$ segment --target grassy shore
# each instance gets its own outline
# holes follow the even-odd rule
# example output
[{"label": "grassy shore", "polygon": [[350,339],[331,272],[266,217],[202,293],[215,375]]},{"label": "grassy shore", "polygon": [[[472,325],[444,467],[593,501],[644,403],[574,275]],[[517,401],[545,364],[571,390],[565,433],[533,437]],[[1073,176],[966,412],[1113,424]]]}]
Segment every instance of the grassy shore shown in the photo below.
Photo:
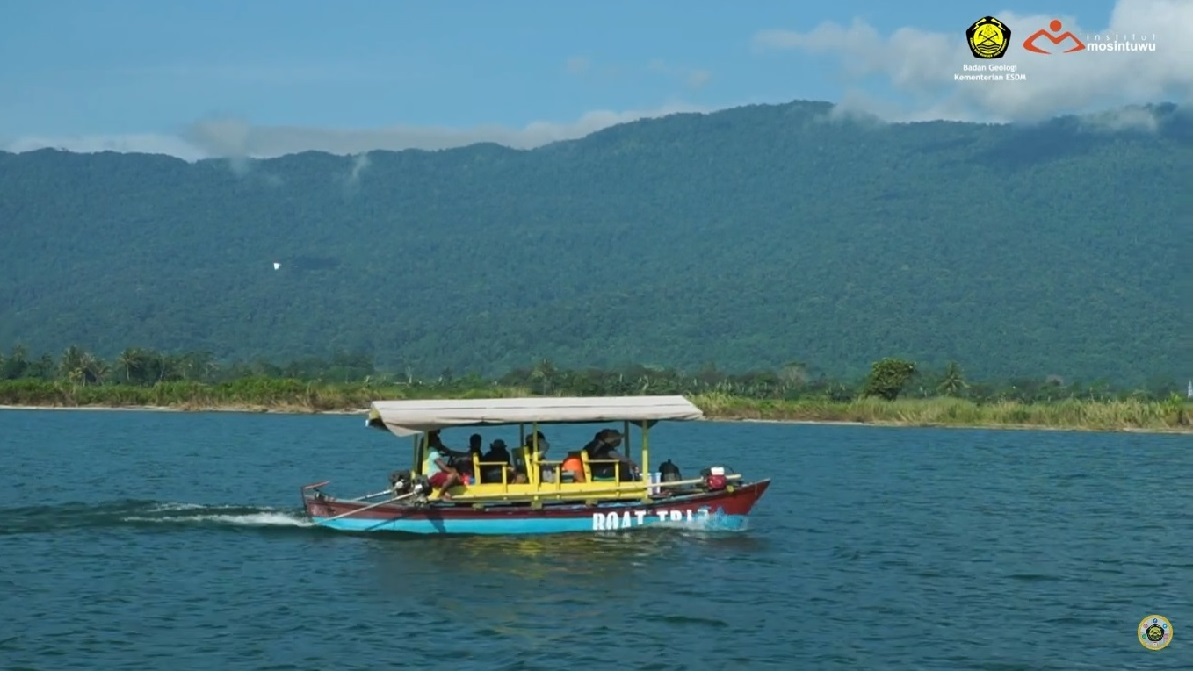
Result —
[{"label": "grassy shore", "polygon": [[[1045,403],[994,402],[979,403],[948,397],[888,401],[872,398],[838,402],[820,399],[766,400],[709,394],[688,397],[712,419],[996,428],[1029,428],[1192,433],[1192,401],[1178,398],[1166,401],[1090,401],[1071,399]],[[298,413],[362,411],[372,400],[507,397],[532,395],[527,389],[498,387],[452,390],[398,386],[310,383],[291,380],[243,380],[215,385],[193,382],[170,382],[148,387],[112,385],[86,387],[57,382],[25,380],[0,383],[0,405],[21,407],[148,408],[193,411],[211,410]]]},{"label": "grassy shore", "polygon": [[1073,399],[1044,403],[995,402],[981,404],[949,397],[887,401],[871,398],[840,402],[809,400],[785,401],[755,401],[747,399],[712,396],[699,396],[692,399],[711,417],[783,421],[842,422],[895,425],[988,428],[1019,428],[1192,433],[1192,406],[1190,401],[1160,402],[1134,401],[1084,401]]}]

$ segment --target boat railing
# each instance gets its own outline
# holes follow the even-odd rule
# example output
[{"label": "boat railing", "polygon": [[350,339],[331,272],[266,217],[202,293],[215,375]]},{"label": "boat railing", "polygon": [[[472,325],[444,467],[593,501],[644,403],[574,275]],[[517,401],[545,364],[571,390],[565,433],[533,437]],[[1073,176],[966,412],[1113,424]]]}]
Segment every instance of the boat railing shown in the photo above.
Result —
[{"label": "boat railing", "polygon": [[539,464],[540,468],[541,484],[545,483],[542,479],[543,471],[548,470],[553,471],[553,480],[548,482],[547,484],[558,486],[563,484],[564,472],[560,469],[565,460],[554,460],[540,459]]},{"label": "boat railing", "polygon": [[[595,482],[592,473],[592,465],[614,464],[614,475],[613,482],[616,486],[628,481],[623,480],[620,459],[590,459],[586,450],[580,451],[584,477],[584,482]],[[572,475],[573,472],[563,472],[560,467],[568,460],[556,460],[540,459],[538,463],[541,477],[544,470],[549,470],[553,472],[554,476],[552,481],[545,481],[541,479],[540,484],[562,485],[565,473]],[[612,482],[607,479],[597,479],[597,482]]]},{"label": "boat railing", "polygon": [[[483,461],[475,457],[473,461],[474,467],[474,476],[478,478],[478,485],[485,484],[495,485],[501,483],[504,487],[509,485],[508,477],[508,473],[505,469],[510,468],[510,464],[506,461],[498,460]],[[501,467],[504,469],[501,473],[501,481],[487,481],[483,482],[479,479],[484,473],[484,468]]]},{"label": "boat railing", "polygon": [[[596,459],[590,458],[587,451],[583,450],[581,452],[582,463],[585,473],[585,478],[587,482],[594,482],[592,465],[603,465],[614,464],[614,472],[613,483],[617,486],[623,482],[622,475],[621,464],[623,460],[617,459]],[[602,479],[600,478],[596,481],[603,482],[609,482],[609,479]]]}]

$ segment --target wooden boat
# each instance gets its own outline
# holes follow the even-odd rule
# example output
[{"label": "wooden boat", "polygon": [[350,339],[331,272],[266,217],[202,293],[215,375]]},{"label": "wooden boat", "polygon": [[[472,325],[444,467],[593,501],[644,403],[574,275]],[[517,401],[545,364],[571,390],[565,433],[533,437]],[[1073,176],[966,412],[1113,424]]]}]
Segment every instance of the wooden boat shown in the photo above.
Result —
[{"label": "wooden boat", "polygon": [[[769,478],[748,483],[727,467],[707,466],[695,479],[644,473],[649,466],[649,431],[657,422],[700,420],[704,413],[683,396],[623,396],[619,397],[558,397],[464,400],[379,401],[372,404],[366,424],[401,437],[413,437],[413,469],[392,474],[388,490],[343,501],[324,492],[327,480],[300,488],[305,511],[315,525],[342,531],[425,534],[514,535],[624,530],[653,527],[685,527],[707,529],[745,529],[748,514],[770,484]],[[525,462],[485,461],[473,453],[464,469],[474,477],[490,474],[489,479],[448,488],[446,501],[422,470],[431,439],[447,428],[518,425]],[[540,451],[541,433],[553,425],[604,425],[621,423],[619,451],[624,460],[590,457],[587,449],[570,449],[568,460],[547,460]],[[631,457],[631,429],[639,435],[638,472],[624,461]]]}]

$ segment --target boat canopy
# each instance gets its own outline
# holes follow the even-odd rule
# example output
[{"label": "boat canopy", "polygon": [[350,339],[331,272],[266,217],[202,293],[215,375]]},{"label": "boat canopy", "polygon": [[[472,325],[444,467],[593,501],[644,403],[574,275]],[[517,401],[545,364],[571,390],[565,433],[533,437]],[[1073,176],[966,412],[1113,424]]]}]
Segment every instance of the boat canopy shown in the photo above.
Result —
[{"label": "boat canopy", "polygon": [[544,424],[597,423],[623,421],[653,423],[660,421],[687,421],[703,419],[703,412],[682,395],[668,396],[554,397],[536,397],[460,400],[414,400],[373,402],[366,425],[388,430],[400,437],[453,427],[540,423]]}]

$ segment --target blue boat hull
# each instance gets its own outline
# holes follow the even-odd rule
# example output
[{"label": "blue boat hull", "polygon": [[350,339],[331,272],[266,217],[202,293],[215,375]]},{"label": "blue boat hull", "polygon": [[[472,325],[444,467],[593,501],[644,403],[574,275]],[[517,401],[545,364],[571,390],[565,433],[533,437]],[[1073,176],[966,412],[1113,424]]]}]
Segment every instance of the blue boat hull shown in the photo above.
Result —
[{"label": "blue boat hull", "polygon": [[425,519],[403,518],[380,519],[370,518],[343,518],[332,520],[325,518],[312,518],[315,525],[346,532],[390,532],[414,534],[467,535],[522,535],[591,532],[654,528],[677,528],[721,531],[746,529],[749,517],[728,515],[722,512],[702,512],[687,520],[645,518],[641,524],[632,512],[629,519],[619,515],[617,525],[610,526],[603,515],[601,524],[597,524],[595,516],[564,518],[515,518],[495,519],[489,518]]},{"label": "blue boat hull", "polygon": [[689,496],[663,499],[647,504],[631,501],[590,506],[578,504],[555,504],[536,509],[529,506],[492,505],[479,509],[467,504],[437,503],[418,506],[340,501],[321,496],[305,497],[305,508],[314,525],[344,532],[383,532],[430,535],[526,535],[617,531],[656,528],[674,528],[713,531],[740,530],[747,528],[748,512],[767,487],[770,481],[759,481],[736,489]]}]

